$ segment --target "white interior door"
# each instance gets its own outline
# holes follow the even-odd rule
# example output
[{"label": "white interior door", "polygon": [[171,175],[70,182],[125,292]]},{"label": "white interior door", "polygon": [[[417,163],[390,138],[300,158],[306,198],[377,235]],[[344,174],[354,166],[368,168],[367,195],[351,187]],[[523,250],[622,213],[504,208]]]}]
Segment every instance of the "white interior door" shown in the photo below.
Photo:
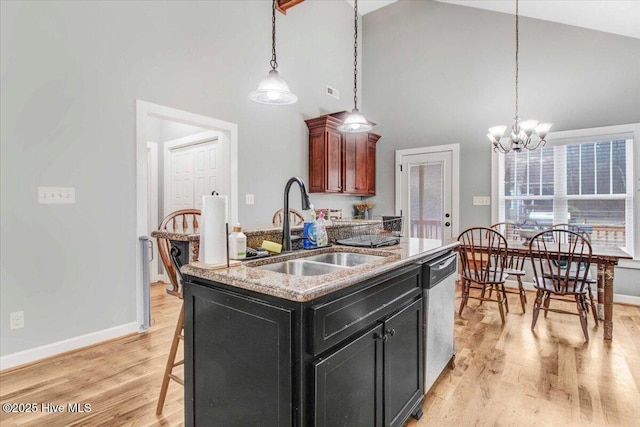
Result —
[{"label": "white interior door", "polygon": [[396,188],[396,213],[404,217],[405,224],[404,231],[410,237],[445,240],[457,237],[457,193],[454,197],[454,181],[457,181],[457,146],[445,146],[441,147],[426,147],[422,149],[400,150],[396,152],[397,171]]},{"label": "white interior door", "polygon": [[169,197],[165,198],[165,216],[174,211],[181,209],[202,209],[202,195],[210,195],[214,190],[218,192],[227,185],[223,183],[225,174],[221,157],[220,148],[217,140],[210,140],[204,142],[175,147],[168,147],[168,163],[169,168],[166,172],[169,179],[165,179],[165,194]]},{"label": "white interior door", "polygon": [[202,147],[196,146],[194,154],[194,172],[195,176],[194,183],[194,187],[195,201],[194,205],[196,209],[202,209],[202,196],[211,194],[214,190],[218,191],[218,176],[220,173],[218,158],[218,143],[209,143]]}]

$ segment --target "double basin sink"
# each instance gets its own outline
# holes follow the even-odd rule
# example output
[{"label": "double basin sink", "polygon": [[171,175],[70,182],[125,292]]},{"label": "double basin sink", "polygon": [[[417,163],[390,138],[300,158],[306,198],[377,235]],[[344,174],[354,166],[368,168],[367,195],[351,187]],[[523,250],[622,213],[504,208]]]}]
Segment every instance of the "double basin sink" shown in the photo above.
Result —
[{"label": "double basin sink", "polygon": [[258,269],[267,270],[294,276],[316,276],[340,271],[364,264],[380,260],[385,257],[383,256],[348,252],[331,252],[280,262],[253,267]]}]

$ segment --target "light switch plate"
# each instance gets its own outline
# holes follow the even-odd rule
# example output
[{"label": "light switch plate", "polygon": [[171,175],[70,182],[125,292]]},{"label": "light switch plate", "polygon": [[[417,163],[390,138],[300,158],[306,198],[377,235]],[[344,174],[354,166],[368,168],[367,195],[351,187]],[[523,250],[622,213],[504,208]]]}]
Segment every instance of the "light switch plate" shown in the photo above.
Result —
[{"label": "light switch plate", "polygon": [[491,197],[489,196],[474,196],[473,199],[473,205],[476,206],[489,206],[491,203]]},{"label": "light switch plate", "polygon": [[38,187],[38,202],[41,204],[75,204],[75,188],[71,187]]},{"label": "light switch plate", "polygon": [[253,194],[246,194],[245,197],[245,203],[248,205],[252,205],[255,203],[254,196]]},{"label": "light switch plate", "polygon": [[24,311],[18,311],[16,312],[11,312],[10,315],[10,328],[11,330],[15,329],[19,329],[24,327]]}]

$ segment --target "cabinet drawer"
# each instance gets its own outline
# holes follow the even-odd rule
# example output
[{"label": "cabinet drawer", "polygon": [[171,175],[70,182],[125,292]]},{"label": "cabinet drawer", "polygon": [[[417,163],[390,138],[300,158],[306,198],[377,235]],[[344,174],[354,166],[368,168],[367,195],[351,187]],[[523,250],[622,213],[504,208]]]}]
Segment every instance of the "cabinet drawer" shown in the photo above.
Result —
[{"label": "cabinet drawer", "polygon": [[329,302],[310,307],[310,323],[312,338],[309,342],[311,346],[310,351],[313,355],[317,355],[395,311],[407,302],[417,298],[421,295],[420,268],[415,266],[409,266],[398,270],[391,276],[384,276],[370,285],[353,293]]}]

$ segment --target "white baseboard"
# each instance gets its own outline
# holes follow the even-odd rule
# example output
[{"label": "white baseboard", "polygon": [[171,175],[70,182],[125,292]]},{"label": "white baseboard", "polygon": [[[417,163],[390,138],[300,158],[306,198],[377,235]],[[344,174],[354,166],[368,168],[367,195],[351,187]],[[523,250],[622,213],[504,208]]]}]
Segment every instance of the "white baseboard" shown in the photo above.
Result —
[{"label": "white baseboard", "polygon": [[139,326],[137,322],[130,323],[103,330],[72,338],[4,356],[0,357],[0,371],[32,362],[52,356],[70,351],[98,343],[132,333],[138,332]]},{"label": "white baseboard", "polygon": [[[640,297],[627,295],[618,294],[614,294],[614,303],[620,303],[640,306]],[[532,283],[528,282],[523,282],[523,286],[525,290],[536,291]],[[506,287],[517,288],[517,282],[515,281],[507,280],[505,283]]]},{"label": "white baseboard", "polygon": [[626,295],[614,294],[614,302],[618,303],[622,303],[624,304],[640,306],[640,297]]}]

